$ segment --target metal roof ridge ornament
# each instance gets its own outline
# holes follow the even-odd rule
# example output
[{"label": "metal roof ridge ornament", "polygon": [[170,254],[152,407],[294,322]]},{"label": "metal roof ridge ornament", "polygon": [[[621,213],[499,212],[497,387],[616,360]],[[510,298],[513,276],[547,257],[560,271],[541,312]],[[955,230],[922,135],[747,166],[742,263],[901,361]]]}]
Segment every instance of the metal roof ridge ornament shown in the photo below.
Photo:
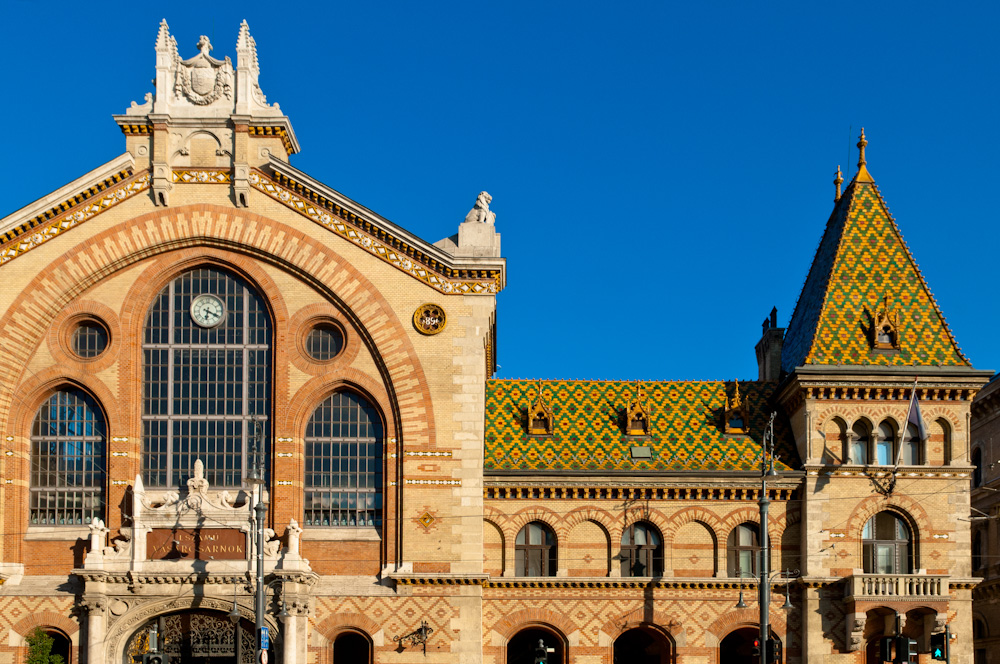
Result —
[{"label": "metal roof ridge ornament", "polygon": [[837,170],[835,176],[834,182],[836,190],[835,199],[835,203],[839,201],[842,195],[842,184],[844,180],[842,174],[840,165],[838,163]]},{"label": "metal roof ridge ornament", "polygon": [[862,127],[857,146],[859,150],[858,170],[854,178],[855,182],[873,183],[874,181],[867,169],[866,164],[866,147],[868,143],[864,132],[864,128]]}]

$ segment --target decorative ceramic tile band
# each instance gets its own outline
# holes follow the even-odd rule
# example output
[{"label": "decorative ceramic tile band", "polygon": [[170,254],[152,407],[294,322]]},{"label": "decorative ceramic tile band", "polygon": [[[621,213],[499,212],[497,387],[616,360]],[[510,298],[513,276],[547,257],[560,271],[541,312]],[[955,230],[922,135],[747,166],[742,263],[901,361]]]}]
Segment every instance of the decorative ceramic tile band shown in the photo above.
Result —
[{"label": "decorative ceramic tile band", "polygon": [[151,179],[149,173],[144,173],[138,177],[115,187],[107,189],[101,196],[88,199],[86,203],[74,208],[35,229],[32,233],[19,235],[6,242],[0,242],[0,266],[5,263],[50,240],[64,232],[90,219],[100,213],[120,203],[149,188]]},{"label": "decorative ceramic tile band", "polygon": [[420,485],[461,486],[461,480],[442,480],[438,479],[434,480],[427,480],[405,479],[405,485]]},{"label": "decorative ceramic tile band", "polygon": [[231,175],[229,170],[174,170],[172,173],[172,182],[177,183],[225,184],[231,182]]},{"label": "decorative ceramic tile band", "polygon": [[249,177],[250,185],[295,211],[340,235],[375,256],[443,293],[450,294],[493,295],[499,291],[497,278],[482,281],[462,280],[451,280],[428,269],[423,265],[384,244],[373,236],[350,225],[338,216],[332,214],[321,206],[310,201],[274,182],[258,172],[252,172]]}]

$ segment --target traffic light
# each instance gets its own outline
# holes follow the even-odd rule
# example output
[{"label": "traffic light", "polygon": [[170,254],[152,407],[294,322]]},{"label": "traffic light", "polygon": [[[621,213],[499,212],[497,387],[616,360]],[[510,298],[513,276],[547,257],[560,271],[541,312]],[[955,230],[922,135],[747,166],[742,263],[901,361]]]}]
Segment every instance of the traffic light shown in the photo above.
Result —
[{"label": "traffic light", "polygon": [[548,660],[548,649],[545,645],[543,640],[539,638],[538,644],[535,649],[535,653],[534,664],[547,664]]},{"label": "traffic light", "polygon": [[911,654],[916,654],[916,641],[905,636],[896,636],[895,643],[896,650],[895,657],[892,661],[895,663],[906,663],[910,662]]},{"label": "traffic light", "polygon": [[945,632],[931,634],[931,656],[933,660],[947,661],[948,655],[948,649],[947,636]]},{"label": "traffic light", "polygon": [[758,659],[756,661],[760,662],[761,652],[761,642],[759,638],[755,638],[753,641],[753,649],[752,653],[753,657]]},{"label": "traffic light", "polygon": [[893,637],[882,637],[879,642],[879,661],[883,663],[893,661],[892,651],[894,639]]},{"label": "traffic light", "polygon": [[156,653],[147,653],[143,655],[143,664],[165,664],[164,657],[162,654]]},{"label": "traffic light", "polygon": [[765,658],[764,660],[766,664],[781,664],[782,658],[782,646],[781,641],[775,638],[768,638],[765,644]]}]

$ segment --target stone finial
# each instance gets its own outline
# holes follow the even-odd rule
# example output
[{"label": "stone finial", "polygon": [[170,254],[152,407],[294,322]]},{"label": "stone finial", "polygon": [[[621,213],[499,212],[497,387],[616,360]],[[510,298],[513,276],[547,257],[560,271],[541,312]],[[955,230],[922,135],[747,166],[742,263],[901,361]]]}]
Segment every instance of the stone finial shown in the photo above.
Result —
[{"label": "stone finial", "polygon": [[158,51],[163,50],[167,50],[171,44],[171,37],[169,31],[169,27],[165,19],[162,19],[160,23],[155,46]]},{"label": "stone finial", "polygon": [[204,35],[201,35],[197,44],[197,47],[203,55],[208,55],[212,50],[212,46],[210,41],[208,37]]},{"label": "stone finial", "polygon": [[495,224],[495,214],[489,210],[489,205],[492,201],[492,196],[485,191],[481,191],[477,197],[474,207],[467,215],[465,219],[466,222],[481,222],[491,224]]},{"label": "stone finial", "polygon": [[293,555],[299,555],[300,545],[300,537],[303,530],[298,524],[296,520],[293,517],[289,522],[287,529],[288,537],[287,553]]},{"label": "stone finial", "polygon": [[865,149],[868,143],[865,137],[864,129],[862,126],[859,141],[857,145],[859,150],[859,154],[858,169],[862,168],[866,164],[866,160]]},{"label": "stone finial", "polygon": [[836,190],[835,198],[835,202],[839,201],[842,195],[842,184],[844,180],[841,171],[840,165],[838,164],[834,182]]},{"label": "stone finial", "polygon": [[194,462],[193,475],[187,482],[190,495],[206,495],[209,487],[209,483],[204,474],[204,465],[201,459],[198,459]]},{"label": "stone finial", "polygon": [[105,542],[106,536],[109,531],[104,522],[98,518],[94,518],[89,525],[90,535],[90,553],[97,555],[101,555],[105,547]]},{"label": "stone finial", "polygon": [[255,75],[259,75],[259,64],[255,40],[250,33],[247,21],[243,20],[240,26],[237,43],[238,61],[238,67],[248,67],[251,72]]}]

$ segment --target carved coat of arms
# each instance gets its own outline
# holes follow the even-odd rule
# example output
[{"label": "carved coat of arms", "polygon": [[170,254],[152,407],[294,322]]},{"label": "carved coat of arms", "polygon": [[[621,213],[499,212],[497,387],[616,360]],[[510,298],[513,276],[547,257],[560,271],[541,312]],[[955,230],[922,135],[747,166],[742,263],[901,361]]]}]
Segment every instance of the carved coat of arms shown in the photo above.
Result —
[{"label": "carved coat of arms", "polygon": [[179,98],[185,98],[197,105],[208,105],[222,97],[232,99],[233,69],[230,59],[219,60],[208,55],[212,48],[210,40],[202,35],[198,43],[199,54],[188,60],[181,60],[179,55],[175,55],[175,76],[174,93]]}]

